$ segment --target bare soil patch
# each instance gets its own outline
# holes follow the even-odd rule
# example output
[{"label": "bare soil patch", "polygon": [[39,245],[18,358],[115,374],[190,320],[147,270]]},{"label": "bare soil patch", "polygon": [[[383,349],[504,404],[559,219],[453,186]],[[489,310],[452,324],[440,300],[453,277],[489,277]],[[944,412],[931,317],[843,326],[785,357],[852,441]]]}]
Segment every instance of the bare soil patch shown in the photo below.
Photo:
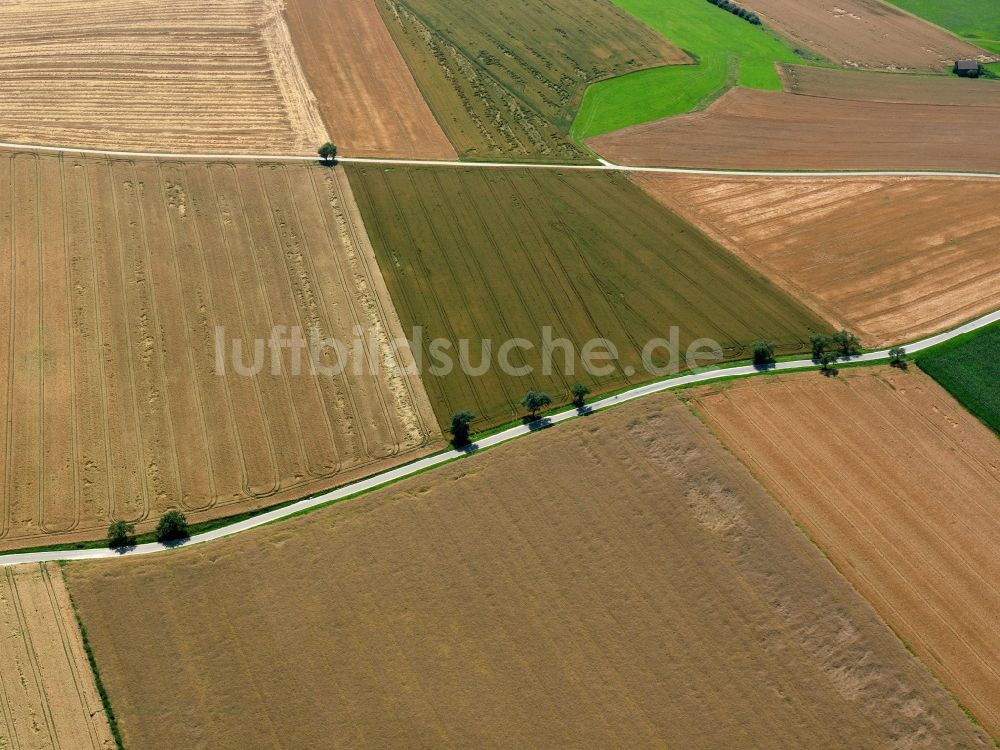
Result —
[{"label": "bare soil patch", "polygon": [[621,164],[733,169],[788,170],[895,170],[1000,171],[1000,141],[995,136],[996,108],[984,106],[963,107],[840,100],[733,88],[706,110],[632,127],[592,139],[587,143],[604,157]]},{"label": "bare soil patch", "polygon": [[845,370],[836,378],[824,378],[814,373],[754,379],[696,391],[691,400],[713,429],[794,516],[880,614],[990,731],[1000,732],[1000,558],[995,554],[1000,522],[1000,444],[992,433],[919,370],[867,369]]},{"label": "bare soil patch", "polygon": [[83,6],[75,0],[17,0],[0,4],[0,141],[163,152],[311,152],[327,138],[323,124],[296,57],[281,12],[281,0],[180,0],[168,3],[151,0],[96,0]]},{"label": "bare soil patch", "polygon": [[0,747],[24,750],[46,750],[57,748],[72,750],[113,750],[115,743],[84,650],[80,633],[58,565],[51,563],[44,565],[29,565],[0,569],[0,627],[4,636],[0,639]]},{"label": "bare soil patch", "polygon": [[811,66],[779,65],[785,89],[788,93],[848,100],[861,100],[900,103],[1000,107],[1000,81],[926,75],[907,75],[861,71],[846,71]]},{"label": "bare soil patch", "polygon": [[1000,223],[1000,184],[992,181],[937,178],[779,178],[712,177],[646,174],[633,177],[647,192],[677,211],[823,316],[832,326],[853,328],[870,347],[911,341],[947,329],[1000,307],[1000,260],[995,249]]},{"label": "bare soil patch", "polygon": [[[163,511],[179,506],[194,522],[267,505],[331,486],[435,447],[439,436],[418,378],[402,377],[389,365],[399,361],[387,342],[402,335],[345,177],[340,171],[316,166],[115,160],[5,152],[0,157],[0,206],[11,207],[0,223],[0,287],[6,291],[0,326],[0,444],[6,448],[1,477],[0,549],[102,537],[111,519],[127,519],[148,529]],[[284,349],[274,370],[266,343],[275,331],[287,339],[296,326],[307,339],[313,330],[351,345],[355,325],[374,333],[379,370],[349,367],[334,376],[314,375],[304,352],[297,373],[293,351]],[[241,374],[238,365],[249,368],[260,361],[258,375]],[[335,352],[326,350],[322,364],[336,364]]]},{"label": "bare soil patch", "polygon": [[346,154],[361,156],[391,156],[434,159],[454,159],[458,156],[432,114],[384,23],[373,0],[344,0],[334,3],[324,0],[288,0],[285,12],[290,33],[331,135]]},{"label": "bare soil patch", "polygon": [[662,396],[560,427],[540,439],[522,440],[371,495],[217,546],[193,547],[160,559],[72,565],[66,570],[127,744],[142,748],[313,746],[812,748],[879,747],[915,748],[988,747],[984,737],[747,472],[673,396]]},{"label": "bare soil patch", "polygon": [[994,59],[988,52],[942,29],[879,0],[745,0],[744,6],[758,14],[767,26],[836,62],[855,67],[891,70],[941,71],[950,70],[955,60],[973,58]]}]

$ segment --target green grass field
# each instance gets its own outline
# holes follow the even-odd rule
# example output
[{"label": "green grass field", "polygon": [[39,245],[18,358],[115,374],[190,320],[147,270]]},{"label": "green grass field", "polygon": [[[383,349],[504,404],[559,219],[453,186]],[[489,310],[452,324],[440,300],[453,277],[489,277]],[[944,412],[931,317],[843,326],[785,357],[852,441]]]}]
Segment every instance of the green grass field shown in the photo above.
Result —
[{"label": "green grass field", "polygon": [[802,62],[802,57],[766,29],[755,26],[703,0],[613,0],[616,4],[644,22],[675,44],[697,58],[699,64],[692,66],[670,66],[595,83],[588,88],[571,132],[574,138],[581,140],[632,125],[692,111],[706,104],[733,85],[766,90],[780,90],[781,84],[775,62]]},{"label": "green grass field", "polygon": [[[827,327],[797,303],[618,174],[520,170],[348,167],[350,180],[405,331],[422,325],[424,346],[437,337],[452,342],[452,356],[462,338],[470,340],[471,364],[480,363],[481,341],[492,339],[494,355],[502,343],[517,336],[533,343],[532,351],[514,350],[513,364],[534,368],[531,375],[504,374],[495,366],[480,376],[468,376],[459,369],[441,377],[424,373],[424,384],[443,427],[455,411],[467,408],[480,416],[476,430],[512,420],[522,413],[517,403],[529,389],[548,391],[556,405],[568,402],[570,386],[579,379],[597,394],[655,378],[642,367],[642,348],[653,338],[668,338],[675,325],[682,353],[693,340],[708,336],[720,343],[728,360],[749,358],[749,344],[762,337],[776,341],[780,353],[804,350],[810,334]],[[620,353],[607,374],[591,377],[574,357],[575,374],[567,374],[562,350],[557,351],[550,374],[543,373],[542,329],[551,325],[551,337],[571,340],[578,355],[585,341],[600,338],[610,340]],[[666,352],[658,352],[656,366],[666,365]]]},{"label": "green grass field", "polygon": [[995,324],[982,330],[947,343],[915,358],[918,366],[944,387],[972,413],[1000,435],[1000,390],[996,387],[1000,379],[1000,324]]},{"label": "green grass field", "polygon": [[937,25],[947,29],[995,54],[1000,54],[1000,2],[993,0],[888,0],[893,4],[915,15],[926,19]]},{"label": "green grass field", "polygon": [[569,128],[589,82],[666,64],[687,61],[686,55],[658,34],[607,0],[550,0],[540,3],[517,0],[377,0],[380,11],[433,113],[460,154],[469,159],[510,159],[561,162],[591,158],[568,140]]}]

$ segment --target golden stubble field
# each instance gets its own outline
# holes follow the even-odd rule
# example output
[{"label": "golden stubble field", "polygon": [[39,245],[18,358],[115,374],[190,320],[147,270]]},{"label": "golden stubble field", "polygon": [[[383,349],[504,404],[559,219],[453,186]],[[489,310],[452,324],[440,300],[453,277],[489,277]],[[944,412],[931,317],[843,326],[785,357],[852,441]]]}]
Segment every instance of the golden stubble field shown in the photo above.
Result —
[{"label": "golden stubble field", "polygon": [[1000,730],[1000,559],[995,552],[1000,526],[1000,446],[996,437],[939,386],[922,372],[866,368],[842,371],[837,378],[824,378],[815,373],[753,379],[692,392],[692,403],[708,424],[801,524],[886,621],[995,736]]},{"label": "golden stubble field", "polygon": [[1000,307],[1000,260],[995,249],[1000,222],[1000,182],[984,180],[936,178],[859,178],[715,177],[667,175],[638,175],[633,178],[645,190],[695,224],[834,325],[853,328],[869,347],[902,343],[951,328]]},{"label": "golden stubble field", "polygon": [[96,0],[82,4],[76,0],[13,0],[0,5],[0,141],[162,152],[281,153],[312,153],[327,136],[313,96],[308,87],[283,19],[281,0],[179,0],[167,4],[156,0]]},{"label": "golden stubble field", "polygon": [[[0,549],[102,537],[111,518],[133,520],[146,529],[167,508],[180,508],[195,522],[267,505],[329,487],[432,449],[441,440],[420,382],[393,366],[408,362],[409,348],[396,351],[389,343],[402,335],[346,180],[339,169],[252,163],[141,161],[3,152],[0,156],[0,434]],[[314,374],[305,357],[297,375],[291,351],[284,350],[275,369],[264,345],[276,328],[284,338],[295,328],[351,343],[355,326],[372,333],[363,368],[349,366],[336,375]],[[260,372],[252,377],[241,375],[231,349],[239,343],[241,365],[252,365],[261,338]],[[320,363],[334,365],[335,352],[327,350]],[[221,371],[216,351],[221,340],[224,353]]]},{"label": "golden stubble field", "polygon": [[660,396],[574,422],[361,498],[224,543],[181,550],[166,557],[68,565],[67,575],[127,745],[146,749],[188,747],[465,747],[898,748],[989,747],[985,738],[747,472],[675,397]]},{"label": "golden stubble field", "polygon": [[81,637],[61,572],[55,563],[0,568],[0,747],[21,750],[113,750],[115,743],[85,654]]}]

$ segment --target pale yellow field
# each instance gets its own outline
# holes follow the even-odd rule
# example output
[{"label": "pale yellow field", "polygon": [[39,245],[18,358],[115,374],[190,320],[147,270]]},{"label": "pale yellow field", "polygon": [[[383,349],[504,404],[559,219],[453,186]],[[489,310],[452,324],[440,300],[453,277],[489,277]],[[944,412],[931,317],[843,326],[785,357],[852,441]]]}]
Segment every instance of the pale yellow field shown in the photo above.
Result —
[{"label": "pale yellow field", "polygon": [[16,0],[0,2],[0,141],[133,150],[181,152],[313,152],[326,138],[325,129],[291,43],[279,0],[101,0],[83,3],[76,0]]},{"label": "pale yellow field", "polygon": [[0,569],[0,748],[15,750],[110,750],[115,745],[84,650],[80,634],[61,573],[57,565],[50,563]]}]

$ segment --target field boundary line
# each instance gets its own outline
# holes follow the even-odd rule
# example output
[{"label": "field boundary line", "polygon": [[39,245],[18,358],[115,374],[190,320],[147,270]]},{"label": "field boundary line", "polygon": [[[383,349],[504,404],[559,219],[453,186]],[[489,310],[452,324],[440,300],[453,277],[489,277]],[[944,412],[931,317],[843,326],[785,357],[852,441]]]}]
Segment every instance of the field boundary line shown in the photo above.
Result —
[{"label": "field boundary line", "polygon": [[[742,177],[930,177],[992,179],[1000,179],[1000,172],[984,172],[917,170],[821,170],[817,171],[775,170],[746,170],[617,164],[598,157],[599,164],[476,161],[392,158],[337,156],[336,163],[351,164],[412,167],[455,167],[471,169],[520,169],[629,172]],[[241,154],[178,152],[142,152],[0,142],[0,149],[34,153],[71,154],[131,159],[140,158],[181,161],[208,161],[227,162],[236,161],[321,163],[317,155],[293,154]]]},{"label": "field boundary line", "polygon": [[[461,458],[477,451],[495,447],[566,421],[645,397],[683,387],[730,378],[739,378],[785,371],[818,370],[820,366],[809,358],[779,362],[766,369],[759,369],[750,364],[704,370],[646,384],[595,401],[584,410],[570,409],[546,417],[533,423],[508,428],[475,441],[471,450],[447,450],[298,501],[194,536],[179,544],[144,543],[125,550],[101,548],[16,552],[0,554],[0,567],[26,563],[104,559],[161,553],[174,549],[226,538],[327,505],[378,489]],[[968,322],[949,331],[906,344],[907,354],[912,355],[1000,321],[1000,309]],[[845,364],[868,364],[889,361],[889,348],[839,360]]]}]

